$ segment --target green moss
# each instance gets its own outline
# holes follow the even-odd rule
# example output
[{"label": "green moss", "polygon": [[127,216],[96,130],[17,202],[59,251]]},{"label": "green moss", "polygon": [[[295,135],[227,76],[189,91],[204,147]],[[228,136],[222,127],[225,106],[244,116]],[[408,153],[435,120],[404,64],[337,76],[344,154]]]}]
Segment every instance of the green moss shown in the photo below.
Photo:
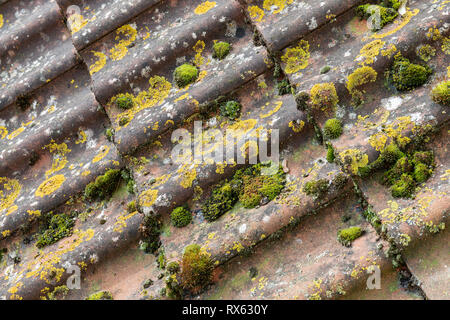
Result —
[{"label": "green moss", "polygon": [[179,228],[184,227],[191,223],[192,219],[192,214],[190,210],[189,210],[185,207],[177,207],[172,211],[171,215],[171,219],[172,225]]},{"label": "green moss", "polygon": [[140,243],[140,249],[147,253],[155,253],[159,248],[161,244],[160,240],[160,236],[162,229],[162,224],[158,218],[150,215],[146,215],[142,223],[139,228],[139,231],[142,236],[142,239]]},{"label": "green moss", "polygon": [[23,95],[19,95],[16,99],[16,105],[21,109],[19,110],[24,111],[27,109],[31,106],[31,95],[27,94],[21,94]]},{"label": "green moss", "polygon": [[210,222],[217,220],[221,216],[226,212],[232,208],[234,204],[238,201],[238,195],[229,183],[225,181],[225,183],[221,185],[214,188],[211,195],[207,200],[202,207],[203,215],[206,220]]},{"label": "green moss", "polygon": [[328,73],[331,69],[331,67],[329,66],[324,66],[322,69],[321,67],[320,74],[324,74]]},{"label": "green moss", "polygon": [[258,177],[254,178],[250,177],[244,177],[244,181],[243,190],[239,196],[239,200],[245,208],[253,208],[257,206],[261,203],[262,197],[261,192],[260,194],[259,189],[262,185],[262,177]]},{"label": "green moss", "polygon": [[108,291],[101,291],[94,293],[87,297],[85,300],[113,300],[113,298],[112,294]]},{"label": "green moss", "polygon": [[335,159],[335,154],[333,146],[329,143],[327,145],[327,154],[326,158],[329,163],[333,163]]},{"label": "green moss", "polygon": [[221,60],[225,58],[229,53],[231,49],[231,45],[229,43],[225,42],[216,42],[213,47],[213,58]]},{"label": "green moss", "polygon": [[434,102],[440,104],[447,106],[450,106],[450,80],[446,80],[439,83],[435,86],[434,87],[431,92],[431,97]]},{"label": "green moss", "polygon": [[395,9],[393,10],[398,10],[400,8],[402,1],[400,0],[383,0],[381,4],[386,7],[389,7]]},{"label": "green moss", "polygon": [[362,235],[362,229],[359,227],[351,227],[349,228],[340,230],[338,233],[338,241],[341,243],[345,246],[350,246],[353,241]]},{"label": "green moss", "polygon": [[241,105],[239,102],[235,101],[228,101],[226,102],[221,104],[220,107],[220,111],[222,116],[227,117],[233,120],[238,118],[240,114],[241,109]]},{"label": "green moss", "polygon": [[414,180],[410,174],[408,174],[404,173],[399,180],[396,181],[394,185],[392,185],[391,190],[392,196],[398,198],[410,198],[414,192],[415,190],[415,184]]},{"label": "green moss", "polygon": [[124,126],[130,122],[130,119],[126,116],[124,116],[120,118],[119,123],[120,126]]},{"label": "green moss", "polygon": [[175,274],[179,272],[180,268],[180,266],[178,262],[174,261],[171,262],[166,265],[166,269],[169,273],[170,274]]},{"label": "green moss", "polygon": [[304,193],[317,199],[320,198],[326,194],[329,189],[329,181],[326,179],[318,179],[320,180],[310,181],[308,182],[304,185],[303,190]]},{"label": "green moss", "polygon": [[121,176],[120,170],[114,169],[109,169],[104,175],[97,177],[95,181],[90,183],[86,186],[84,194],[87,199],[92,200],[103,200],[110,197],[117,188],[120,180]]},{"label": "green moss", "polygon": [[159,269],[165,269],[166,263],[165,255],[164,250],[160,250],[157,260],[157,262]]},{"label": "green moss", "polygon": [[130,94],[119,94],[116,99],[115,102],[118,108],[125,110],[127,110],[133,108],[134,104],[133,100],[133,96]]},{"label": "green moss", "polygon": [[339,137],[341,135],[343,131],[342,124],[340,120],[335,118],[331,118],[333,119],[328,119],[325,123],[323,131],[325,137],[329,139],[335,139]]},{"label": "green moss", "polygon": [[357,6],[356,13],[360,18],[367,19],[374,15],[379,13],[380,21],[379,25],[374,23],[372,26],[372,31],[376,31],[382,29],[386,25],[394,20],[398,15],[398,11],[392,8],[369,4]]},{"label": "green moss", "polygon": [[59,286],[55,287],[53,291],[48,293],[47,295],[47,299],[50,300],[61,300],[65,298],[69,291],[69,289],[67,286],[63,285],[61,286]]},{"label": "green moss", "polygon": [[332,110],[334,111],[339,101],[339,99],[334,83],[320,83],[315,85],[311,88],[310,95],[313,108],[319,109],[323,111],[328,111]]},{"label": "green moss", "polygon": [[409,173],[413,171],[413,166],[406,156],[403,157],[399,159],[398,159],[394,166],[390,169],[386,171],[383,178],[385,183],[389,185],[393,185],[396,181],[400,179],[403,173]]},{"label": "green moss", "polygon": [[429,67],[411,63],[408,58],[404,58],[401,54],[397,54],[395,58],[392,66],[389,73],[388,72],[388,77],[391,77],[394,85],[399,91],[411,90],[424,84],[427,82],[429,77],[432,73],[432,71]]},{"label": "green moss", "polygon": [[192,83],[198,78],[198,68],[190,64],[183,64],[175,69],[174,74],[174,78],[175,82],[179,88],[183,88]]},{"label": "green moss", "polygon": [[426,181],[432,175],[433,171],[432,169],[431,169],[426,165],[422,163],[419,163],[415,166],[414,171],[414,178],[418,183],[422,183]]},{"label": "green moss", "polygon": [[308,109],[308,104],[310,100],[310,95],[306,92],[300,92],[295,96],[295,100],[297,105],[297,109],[300,110],[304,111]]},{"label": "green moss", "polygon": [[378,158],[370,165],[371,169],[378,170],[384,168],[389,168],[389,167],[397,162],[397,160],[405,156],[405,155],[399,148],[395,143],[390,143],[380,154]]},{"label": "green moss", "polygon": [[131,201],[127,204],[127,211],[130,213],[135,212],[137,210],[135,200]]},{"label": "green moss", "polygon": [[69,215],[64,213],[58,214],[53,214],[51,212],[45,216],[42,222],[44,228],[43,229],[39,235],[38,233],[36,245],[39,248],[55,243],[61,239],[72,235],[73,229],[75,222],[73,215]]},{"label": "green moss", "polygon": [[283,80],[279,82],[277,82],[277,87],[278,95],[285,95],[291,93],[291,87],[288,81],[287,80]]},{"label": "green moss", "polygon": [[182,258],[181,269],[181,275],[180,273],[182,287],[193,292],[198,292],[212,281],[212,273],[214,269],[213,263],[210,258],[208,254],[202,251],[200,246],[196,244],[193,244],[186,247]]},{"label": "green moss", "polygon": [[424,45],[422,45],[417,48],[417,54],[423,61],[427,62],[432,59],[431,58],[435,56],[436,52],[436,49],[435,49],[431,46],[427,44]]},{"label": "green moss", "polygon": [[107,138],[110,142],[112,142],[114,137],[114,129],[110,128],[107,128],[105,132],[105,134]]},{"label": "green moss", "polygon": [[434,166],[434,155],[432,151],[418,151],[413,154],[413,160],[412,160],[415,165],[422,163],[428,166]]}]

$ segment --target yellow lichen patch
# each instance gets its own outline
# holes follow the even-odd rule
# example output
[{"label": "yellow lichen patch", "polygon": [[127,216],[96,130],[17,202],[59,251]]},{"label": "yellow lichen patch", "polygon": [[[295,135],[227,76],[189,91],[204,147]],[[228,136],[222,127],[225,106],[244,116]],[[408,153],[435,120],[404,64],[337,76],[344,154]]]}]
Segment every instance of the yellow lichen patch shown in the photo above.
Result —
[{"label": "yellow lichen patch", "polygon": [[0,212],[4,213],[5,211],[7,216],[12,213],[18,209],[18,207],[14,205],[14,203],[20,193],[22,187],[18,181],[18,180],[6,178],[7,177],[0,177],[0,186],[3,186],[0,190]]},{"label": "yellow lichen patch", "polygon": [[249,13],[251,19],[256,22],[260,22],[263,20],[264,16],[264,12],[262,9],[255,5],[251,6],[250,5],[247,9]]},{"label": "yellow lichen patch", "polygon": [[444,53],[448,55],[450,55],[450,38],[447,37],[443,38],[442,43],[442,44],[441,48]]},{"label": "yellow lichen patch", "polygon": [[368,155],[357,149],[347,149],[339,154],[340,160],[342,164],[348,165],[348,169],[351,173],[356,174],[358,173],[358,169],[364,167],[368,164],[369,160],[368,159]]},{"label": "yellow lichen patch", "polygon": [[273,11],[273,14],[277,14],[284,10],[287,4],[292,4],[293,0],[264,0],[263,4],[263,8],[268,11],[271,11],[273,7],[276,7],[277,9]]},{"label": "yellow lichen patch", "polygon": [[300,132],[301,132],[305,125],[305,123],[304,121],[300,121],[299,123],[295,121],[292,121],[289,123],[289,127],[292,128],[293,131],[297,133]]},{"label": "yellow lichen patch", "polygon": [[248,119],[246,120],[240,120],[236,122],[229,126],[228,130],[234,130],[237,137],[238,136],[244,136],[254,129],[254,128],[258,122],[256,119]]},{"label": "yellow lichen patch", "polygon": [[202,56],[202,54],[205,48],[205,42],[201,40],[198,40],[196,44],[194,45],[193,49],[196,53],[196,54],[193,61],[194,63],[197,67],[201,67],[204,63],[204,59]]},{"label": "yellow lichen patch", "polygon": [[0,139],[2,140],[8,135],[8,131],[6,127],[2,126],[0,126]]},{"label": "yellow lichen patch", "polygon": [[85,172],[84,170],[81,174],[81,176],[85,177],[86,176],[90,175],[91,173],[91,171],[87,170]]},{"label": "yellow lichen patch", "polygon": [[216,2],[210,1],[206,1],[198,5],[194,11],[195,14],[200,15],[207,13],[208,11],[212,9],[216,6]]},{"label": "yellow lichen patch", "polygon": [[196,166],[193,167],[195,168],[187,169],[187,167],[191,165],[189,164],[185,164],[176,172],[180,174],[180,180],[181,178],[180,184],[182,187],[186,189],[191,187],[193,182],[196,178],[197,177]]},{"label": "yellow lichen patch", "polygon": [[31,121],[27,122],[29,123],[22,123],[22,126],[9,134],[7,137],[10,141],[11,140],[15,138],[23,132],[27,126],[28,126],[33,122]]},{"label": "yellow lichen patch", "polygon": [[387,136],[384,133],[380,132],[373,135],[369,138],[369,142],[372,147],[377,151],[381,151],[380,152],[385,148],[387,140]]},{"label": "yellow lichen patch", "polygon": [[408,10],[402,17],[401,20],[397,20],[393,23],[397,26],[396,27],[384,33],[371,35],[373,36],[370,37],[376,39],[381,39],[391,35],[395,33],[400,30],[408,24],[413,17],[417,15],[420,11],[419,9],[415,9],[412,11]]},{"label": "yellow lichen patch", "polygon": [[[182,95],[176,99],[175,98],[174,102],[178,102],[188,98],[189,97],[189,93],[184,93],[186,94]],[[171,121],[173,124],[173,120],[167,120],[166,123],[167,125],[167,122]]]},{"label": "yellow lichen patch", "polygon": [[[114,46],[110,51],[111,55],[111,59],[114,61],[118,61],[124,58],[128,52],[128,47],[136,40],[137,32],[135,28],[130,25],[125,25],[116,30],[117,35],[115,39],[116,41],[119,40],[119,43]],[[124,37],[124,39],[120,39],[121,33]]]},{"label": "yellow lichen patch", "polygon": [[378,56],[381,50],[385,44],[385,42],[380,40],[375,40],[367,44],[360,50],[360,54],[357,57],[357,59],[362,58],[365,60],[361,62],[359,64],[363,66],[366,65],[372,64],[374,61],[376,56]]},{"label": "yellow lichen patch", "polygon": [[14,286],[9,289],[8,292],[11,293],[10,299],[13,300],[23,300],[23,298],[21,296],[17,295],[18,290],[23,286],[23,282],[17,282]]},{"label": "yellow lichen patch", "polygon": [[281,61],[286,64],[285,72],[289,74],[295,73],[307,67],[309,62],[310,54],[309,48],[310,48],[308,41],[302,39],[296,47],[286,49],[285,54],[281,57]]},{"label": "yellow lichen patch", "polygon": [[51,175],[63,169],[67,163],[67,159],[66,154],[71,152],[71,148],[70,150],[65,143],[57,144],[53,139],[50,144],[42,148],[44,149],[48,149],[53,156],[52,166],[51,169],[47,170],[45,174],[47,179],[50,175]]},{"label": "yellow lichen patch", "polygon": [[[116,116],[115,121],[119,125],[120,119],[125,117],[129,119],[129,121],[124,127],[128,126],[128,125],[137,113],[147,108],[150,108],[162,103],[168,96],[172,87],[171,83],[166,80],[166,78],[158,76],[155,76],[149,79],[150,86],[148,90],[140,92],[136,97],[130,95],[134,103],[132,108],[123,112]],[[110,104],[113,104],[117,98],[117,95],[111,99]],[[123,128],[119,126],[116,130]]]},{"label": "yellow lichen patch", "polygon": [[47,196],[53,193],[60,188],[65,181],[66,179],[64,175],[56,175],[52,177],[43,182],[37,189],[35,193],[36,197],[41,197]]},{"label": "yellow lichen patch", "polygon": [[90,74],[92,75],[98,72],[102,69],[103,69],[106,64],[107,58],[107,57],[104,53],[100,52],[92,51],[92,52],[97,59],[94,63],[95,64],[90,65],[89,68]]},{"label": "yellow lichen patch", "polygon": [[0,28],[2,28],[4,24],[4,18],[2,14],[0,14]]},{"label": "yellow lichen patch", "polygon": [[66,254],[73,251],[83,243],[91,240],[95,233],[93,229],[89,229],[82,231],[77,229],[74,230],[73,237],[63,240],[58,247],[31,260],[20,273],[21,278],[25,272],[25,278],[31,278],[31,277],[42,280],[49,284],[53,281],[59,282],[65,271],[65,268],[58,268],[54,267],[61,262],[61,257]]},{"label": "yellow lichen patch", "polygon": [[81,144],[86,142],[87,138],[86,134],[83,130],[79,130],[78,136],[79,136],[78,140],[76,140],[75,144]]},{"label": "yellow lichen patch", "polygon": [[158,191],[153,189],[149,189],[151,190],[144,191],[144,192],[140,194],[139,198],[139,202],[141,206],[145,207],[149,207],[153,205],[156,200],[158,195]]},{"label": "yellow lichen patch", "polygon": [[110,150],[110,147],[108,146],[104,146],[101,148],[101,152],[94,157],[92,161],[92,163],[96,163],[100,161],[107,156]]},{"label": "yellow lichen patch", "polygon": [[120,233],[124,230],[123,229],[127,227],[127,225],[126,221],[131,218],[137,214],[138,214],[138,211],[134,211],[134,212],[127,214],[127,212],[124,213],[120,215],[116,218],[116,223],[115,221],[113,231],[116,232]]},{"label": "yellow lichen patch", "polygon": [[29,215],[31,220],[35,220],[33,219],[37,218],[41,216],[41,211],[39,210],[27,210],[27,212]]},{"label": "yellow lichen patch", "polygon": [[69,26],[70,26],[72,34],[74,34],[80,31],[88,22],[81,14],[72,14],[72,15],[68,17],[67,21]]},{"label": "yellow lichen patch", "polygon": [[275,106],[272,110],[265,114],[260,115],[260,118],[266,118],[271,116],[275,113],[279,111],[283,104],[283,102],[281,101],[277,101],[276,103],[275,101]]},{"label": "yellow lichen patch", "polygon": [[377,73],[372,67],[365,66],[355,70],[352,74],[350,74],[347,80],[347,88],[349,92],[353,98],[358,98],[362,99],[362,96],[365,91],[357,89],[360,87],[371,82],[375,82],[377,78]]},{"label": "yellow lichen patch", "polygon": [[397,52],[397,48],[396,47],[394,44],[390,44],[387,49],[381,51],[382,56],[384,56],[390,58]]}]

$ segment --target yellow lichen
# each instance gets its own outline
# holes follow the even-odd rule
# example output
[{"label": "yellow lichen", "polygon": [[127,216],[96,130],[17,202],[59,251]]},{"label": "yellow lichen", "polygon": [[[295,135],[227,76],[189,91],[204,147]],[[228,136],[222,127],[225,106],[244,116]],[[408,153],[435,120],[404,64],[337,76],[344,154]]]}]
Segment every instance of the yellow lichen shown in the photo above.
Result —
[{"label": "yellow lichen", "polygon": [[216,2],[208,1],[206,1],[198,5],[194,11],[195,14],[200,15],[207,13],[208,11],[212,9],[216,6]]},{"label": "yellow lichen", "polygon": [[144,192],[140,194],[139,198],[139,202],[141,206],[145,207],[149,207],[153,205],[156,200],[158,195],[158,191],[153,189],[149,189],[151,190],[144,191]]},{"label": "yellow lichen", "polygon": [[4,18],[2,14],[0,14],[0,28],[2,28],[4,24]]},{"label": "yellow lichen", "polygon": [[340,158],[341,163],[348,165],[349,165],[348,169],[351,173],[356,174],[358,173],[358,169],[364,167],[368,164],[369,160],[368,159],[368,155],[357,149],[348,149],[338,154]]},{"label": "yellow lichen", "polygon": [[376,39],[381,39],[391,35],[395,33],[400,30],[409,23],[412,18],[417,15],[420,11],[419,9],[415,9],[412,11],[408,10],[402,17],[401,22],[397,20],[393,23],[397,25],[397,26],[391,30],[384,33],[378,34],[374,34],[370,37]]},{"label": "yellow lichen", "polygon": [[66,143],[57,144],[53,139],[50,144],[42,148],[44,149],[48,149],[53,156],[52,166],[51,169],[47,170],[45,174],[47,179],[50,175],[51,175],[63,169],[67,163],[68,161],[66,155],[66,154],[71,152],[71,149],[68,148]]},{"label": "yellow lichen", "polygon": [[354,99],[359,99],[363,100],[363,96],[364,90],[357,89],[360,87],[371,82],[375,82],[377,78],[377,73],[372,67],[365,66],[355,70],[352,74],[350,74],[347,80],[347,89]]},{"label": "yellow lichen", "polygon": [[128,214],[129,213],[125,211],[125,212],[117,217],[115,222],[114,225],[113,231],[116,232],[120,233],[124,230],[123,229],[127,227],[127,225],[126,221],[131,218],[137,214],[138,214],[138,211],[135,211]]},{"label": "yellow lichen", "polygon": [[289,123],[289,127],[292,128],[293,131],[297,133],[300,132],[301,132],[305,125],[305,123],[304,121],[300,121],[299,123],[292,121]]},{"label": "yellow lichen", "polygon": [[6,212],[6,216],[10,214],[17,210],[18,208],[14,203],[20,193],[22,188],[18,180],[6,178],[7,177],[0,177],[0,187],[2,184],[2,188],[0,190],[0,212]]},{"label": "yellow lichen", "polygon": [[98,72],[102,69],[103,69],[106,64],[107,58],[108,57],[104,54],[105,53],[92,51],[93,55],[98,58],[93,65],[89,66],[89,70],[91,75],[92,75]]},{"label": "yellow lichen", "polygon": [[275,105],[275,106],[272,110],[265,114],[261,114],[260,117],[261,118],[266,118],[271,116],[275,113],[279,111],[283,104],[283,102],[282,101],[278,101],[274,103]]},{"label": "yellow lichen", "polygon": [[44,181],[37,189],[35,193],[36,197],[41,197],[47,196],[53,193],[60,188],[65,181],[66,179],[64,175],[56,175]]},{"label": "yellow lichen", "polygon": [[273,11],[273,14],[277,14],[281,12],[285,8],[287,4],[292,4],[293,0],[264,0],[263,4],[263,8],[268,11],[272,11],[272,7],[276,7],[277,9]]},{"label": "yellow lichen", "polygon": [[[137,32],[135,28],[130,25],[125,25],[116,30],[116,36],[115,40],[120,40],[119,43],[114,46],[110,51],[111,55],[111,59],[114,61],[118,61],[124,58],[128,51],[128,47],[136,40]],[[124,34],[125,39],[120,39],[121,34]]]},{"label": "yellow lichen", "polygon": [[196,44],[194,45],[193,49],[196,53],[196,54],[193,61],[194,63],[197,67],[201,67],[204,63],[204,59],[202,56],[202,54],[205,48],[205,42],[201,40],[198,40]]},{"label": "yellow lichen", "polygon": [[96,163],[100,161],[107,156],[110,150],[110,147],[108,146],[104,146],[101,148],[101,152],[94,157],[92,161],[92,163]]},{"label": "yellow lichen", "polygon": [[67,21],[69,26],[70,26],[72,34],[74,34],[80,31],[88,22],[81,14],[72,14],[72,15],[68,17]]},{"label": "yellow lichen", "polygon": [[289,74],[295,73],[307,67],[309,62],[310,54],[309,48],[310,48],[309,42],[305,40],[301,40],[297,46],[292,48],[287,48],[285,54],[281,57],[281,61],[286,64],[285,72]]},{"label": "yellow lichen", "polygon": [[372,64],[374,61],[376,56],[378,56],[381,50],[385,44],[385,42],[380,40],[375,40],[367,44],[360,50],[360,54],[357,56],[357,60],[359,58],[363,58],[366,59],[358,64],[363,65],[361,66]]},{"label": "yellow lichen", "polygon": [[250,5],[247,9],[249,13],[251,19],[256,22],[260,22],[263,20],[264,16],[264,12],[262,9],[255,5],[251,6]]},{"label": "yellow lichen", "polygon": [[0,126],[0,139],[2,140],[8,135],[8,131],[6,127],[2,126]]}]

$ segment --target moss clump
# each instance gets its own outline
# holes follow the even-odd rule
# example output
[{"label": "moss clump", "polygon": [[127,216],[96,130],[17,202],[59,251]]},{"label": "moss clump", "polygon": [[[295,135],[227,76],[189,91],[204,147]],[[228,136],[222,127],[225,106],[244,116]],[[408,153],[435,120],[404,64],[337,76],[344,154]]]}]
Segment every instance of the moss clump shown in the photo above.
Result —
[{"label": "moss clump", "polygon": [[198,77],[198,68],[190,64],[183,64],[175,69],[174,74],[174,79],[176,84],[179,88],[183,88],[190,84],[191,83],[195,82]]},{"label": "moss clump", "polygon": [[418,151],[413,154],[413,160],[412,160],[415,165],[422,163],[428,166],[434,166],[434,157],[433,152],[429,151]]},{"label": "moss clump", "polygon": [[450,80],[446,80],[439,83],[435,86],[434,87],[431,92],[431,97],[434,102],[440,104],[447,106],[450,106]]},{"label": "moss clump", "polygon": [[384,183],[391,185],[395,183],[398,179],[400,179],[403,173],[408,173],[412,171],[413,170],[413,166],[406,156],[403,157],[399,159],[398,159],[394,166],[392,168],[385,172],[383,179],[384,179]]},{"label": "moss clump", "polygon": [[397,160],[405,156],[405,155],[399,148],[395,143],[391,143],[386,147],[385,147],[376,160],[370,165],[371,169],[376,170],[378,170],[384,168],[389,168],[394,164],[398,161]]},{"label": "moss clump", "polygon": [[210,258],[208,254],[202,251],[200,246],[196,244],[193,244],[186,247],[183,254],[181,265],[181,284],[183,288],[191,291],[192,292],[198,292],[212,281],[212,273],[214,269],[213,263]]},{"label": "moss clump", "polygon": [[150,215],[146,215],[144,219],[139,228],[139,231],[142,236],[142,239],[140,245],[140,249],[147,253],[155,253],[159,248],[161,244],[160,240],[160,236],[162,227],[160,220],[156,217]]},{"label": "moss clump", "polygon": [[340,230],[338,233],[338,241],[345,246],[350,246],[353,241],[362,235],[363,231],[360,227],[351,227],[349,228]]},{"label": "moss clump", "polygon": [[70,215],[63,213],[54,215],[50,212],[49,214],[44,217],[43,222],[44,227],[42,232],[38,235],[36,245],[38,248],[42,248],[51,244],[55,243],[61,239],[72,235],[74,225],[75,225],[74,217],[71,213]]},{"label": "moss clump", "polygon": [[133,108],[134,104],[133,96],[132,95],[127,93],[128,94],[121,94],[117,96],[115,102],[118,108],[125,110],[127,110]]},{"label": "moss clump", "polygon": [[180,268],[179,262],[173,261],[169,263],[168,263],[166,267],[166,270],[171,274],[175,274],[179,272]]},{"label": "moss clump", "polygon": [[384,0],[380,3],[385,7],[389,7],[395,9],[393,10],[397,10],[401,7],[402,1],[400,0]]},{"label": "moss clump", "polygon": [[257,164],[248,168],[238,170],[233,177],[230,182],[226,181],[213,189],[211,197],[206,201],[202,208],[205,219],[210,222],[215,220],[233,207],[236,203],[239,200],[245,208],[253,208],[264,203],[270,202],[280,194],[285,184],[285,174],[281,166],[278,167],[278,171],[274,174],[270,175],[264,175],[263,170],[270,164]]},{"label": "moss clump", "polygon": [[334,111],[339,101],[339,99],[335,87],[333,83],[321,83],[313,86],[310,92],[310,96],[313,108],[320,109],[323,111],[331,110]]},{"label": "moss clump", "polygon": [[423,61],[428,62],[431,58],[435,56],[436,52],[436,49],[435,49],[431,46],[427,44],[426,45],[422,45],[417,48],[417,54]]},{"label": "moss clump", "polygon": [[[64,299],[69,292],[69,288],[67,286],[63,285],[61,286],[59,286],[55,287],[53,291],[48,293],[47,295],[47,299],[50,300],[60,300]],[[42,297],[40,298],[46,300],[45,297]]]},{"label": "moss clump", "polygon": [[300,92],[295,96],[295,100],[297,105],[297,109],[300,110],[304,111],[307,110],[308,104],[310,100],[310,95],[306,92]]},{"label": "moss clump", "polygon": [[400,198],[410,198],[414,192],[415,190],[415,184],[414,180],[411,175],[404,173],[406,174],[402,174],[401,178],[394,183],[391,188],[391,192],[393,197]]},{"label": "moss clump", "polygon": [[320,73],[320,74],[324,74],[328,73],[331,69],[331,67],[329,66],[325,66],[321,68]]},{"label": "moss clump", "polygon": [[239,196],[239,200],[245,208],[253,208],[261,204],[264,199],[264,202],[269,202],[276,198],[281,192],[285,184],[285,175],[281,166],[279,166],[278,171],[272,175],[262,175],[263,164],[258,164],[244,170],[240,170],[236,173],[234,178],[235,180],[240,179],[242,182],[242,188]]},{"label": "moss clump", "polygon": [[377,31],[381,29],[386,25],[394,20],[398,16],[398,12],[395,9],[378,5],[364,4],[366,5],[361,5],[356,8],[356,13],[360,18],[364,19],[368,19],[373,15],[378,15],[379,13],[379,23],[372,23],[372,31]]},{"label": "moss clump", "polygon": [[220,105],[220,111],[222,116],[227,117],[233,120],[238,118],[240,114],[241,109],[241,105],[239,102],[235,101],[228,101]]},{"label": "moss clump", "polygon": [[211,222],[216,220],[226,212],[231,209],[238,199],[238,195],[234,189],[229,182],[225,182],[220,186],[216,187],[212,192],[211,197],[207,199],[207,200],[202,207],[204,217],[207,221]]},{"label": "moss clump", "polygon": [[393,65],[390,70],[387,74],[388,79],[391,78],[393,83],[397,90],[402,91],[411,90],[424,84],[427,82],[429,77],[432,73],[432,71],[429,67],[411,63],[410,60],[404,57],[400,53],[395,56]]},{"label": "moss clump", "polygon": [[135,212],[137,210],[135,200],[131,201],[127,204],[127,211],[130,213]]},{"label": "moss clump", "polygon": [[283,80],[279,82],[277,82],[277,87],[278,95],[285,95],[291,93],[291,87],[288,81],[287,80]]},{"label": "moss clump", "polygon": [[121,172],[117,169],[109,169],[104,175],[97,177],[95,181],[90,183],[86,186],[84,194],[87,199],[92,200],[103,200],[110,197],[117,188],[121,177]]},{"label": "moss clump", "polygon": [[171,215],[171,219],[172,225],[179,228],[184,227],[191,223],[192,219],[192,215],[190,210],[189,210],[185,207],[177,207],[172,211]]},{"label": "moss clump", "polygon": [[360,105],[365,101],[364,96],[365,91],[361,89],[361,86],[365,85],[372,82],[375,82],[377,78],[377,72],[372,68],[368,66],[364,66],[357,69],[351,74],[349,76],[347,80],[347,84],[346,85],[349,92],[352,96],[353,103],[356,105]]},{"label": "moss clump", "polygon": [[329,189],[329,181],[326,179],[318,179],[320,180],[310,181],[308,182],[304,185],[303,190],[304,193],[317,199],[320,198],[326,194]]},{"label": "moss clump", "polygon": [[417,182],[418,183],[422,183],[426,181],[432,175],[433,171],[432,169],[431,169],[426,165],[422,163],[419,163],[415,166],[414,171],[414,178]]},{"label": "moss clump", "polygon": [[113,298],[112,294],[108,291],[101,291],[94,293],[88,296],[85,300],[113,300]]},{"label": "moss clump", "polygon": [[119,120],[119,124],[120,126],[124,126],[128,124],[130,121],[129,117],[125,116],[121,117]]},{"label": "moss clump", "polygon": [[327,154],[326,158],[329,163],[333,163],[335,159],[335,154],[333,146],[329,143],[327,145]]},{"label": "moss clump", "polygon": [[325,123],[323,131],[325,137],[329,139],[335,139],[339,137],[341,135],[343,131],[342,124],[340,120],[335,118],[331,118],[333,119],[328,119]]},{"label": "moss clump", "polygon": [[225,42],[216,42],[213,47],[213,58],[220,60],[224,59],[229,53],[231,49],[231,45],[229,43]]},{"label": "moss clump", "polygon": [[114,134],[114,129],[110,128],[107,128],[105,132],[106,138],[107,136],[108,141],[113,142]]},{"label": "moss clump", "polygon": [[16,99],[16,105],[21,109],[19,110],[24,111],[27,109],[31,106],[31,95],[27,94],[21,94],[23,95],[19,95]]}]

